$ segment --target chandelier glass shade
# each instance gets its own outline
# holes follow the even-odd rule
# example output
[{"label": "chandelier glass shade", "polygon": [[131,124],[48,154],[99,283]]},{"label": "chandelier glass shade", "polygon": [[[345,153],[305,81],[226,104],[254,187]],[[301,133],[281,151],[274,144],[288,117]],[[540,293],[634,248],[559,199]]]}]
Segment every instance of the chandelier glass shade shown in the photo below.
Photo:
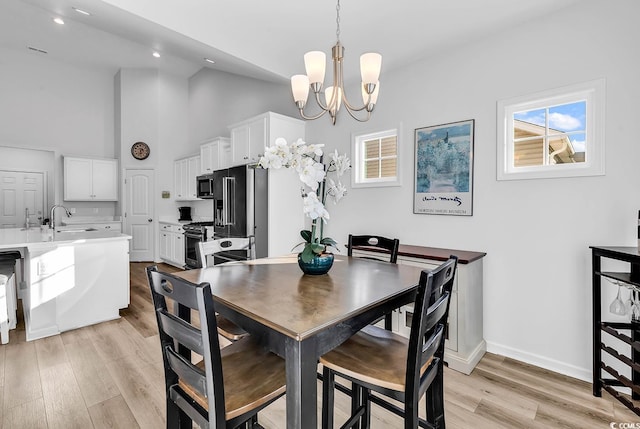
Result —
[{"label": "chandelier glass shade", "polygon": [[[340,0],[339,0],[336,7],[337,15],[337,29],[336,33],[337,41],[332,50],[333,76],[332,85],[327,87],[324,91],[324,101],[320,95],[323,89],[325,75],[326,57],[325,53],[320,51],[308,51],[304,56],[306,75],[294,75],[291,79],[293,97],[300,114],[304,119],[313,120],[319,118],[328,112],[334,125],[335,125],[338,112],[343,104],[351,117],[361,122],[369,120],[378,98],[379,86],[379,78],[382,60],[382,55],[372,52],[361,55],[360,60],[362,106],[356,107],[348,101],[344,87],[343,66],[344,48],[340,42]],[[318,114],[309,116],[304,111],[308,98],[310,90],[314,93],[316,102],[321,110]]]}]

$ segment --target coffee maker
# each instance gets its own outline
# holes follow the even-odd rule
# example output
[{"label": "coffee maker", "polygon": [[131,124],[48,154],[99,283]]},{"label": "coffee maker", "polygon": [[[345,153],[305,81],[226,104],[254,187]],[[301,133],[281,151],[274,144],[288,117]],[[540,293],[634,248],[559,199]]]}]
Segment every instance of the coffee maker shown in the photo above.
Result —
[{"label": "coffee maker", "polygon": [[178,207],[179,213],[179,221],[190,221],[192,220],[191,213],[191,207],[187,206],[183,206],[185,207]]}]

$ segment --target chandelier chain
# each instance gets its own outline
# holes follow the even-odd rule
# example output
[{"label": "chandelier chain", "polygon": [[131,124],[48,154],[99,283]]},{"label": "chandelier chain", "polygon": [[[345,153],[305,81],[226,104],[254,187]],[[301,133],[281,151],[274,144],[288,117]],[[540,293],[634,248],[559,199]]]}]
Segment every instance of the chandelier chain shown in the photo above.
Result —
[{"label": "chandelier chain", "polygon": [[337,23],[336,36],[337,40],[339,43],[340,37],[340,0],[337,1],[336,10],[336,25]]}]

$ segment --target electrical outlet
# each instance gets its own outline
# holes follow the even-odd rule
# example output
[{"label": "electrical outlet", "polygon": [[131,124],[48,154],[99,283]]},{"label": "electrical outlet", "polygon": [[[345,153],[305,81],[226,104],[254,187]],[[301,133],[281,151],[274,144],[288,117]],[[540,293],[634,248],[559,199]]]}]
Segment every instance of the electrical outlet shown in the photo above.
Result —
[{"label": "electrical outlet", "polygon": [[45,276],[48,274],[47,271],[47,265],[44,260],[40,260],[39,262],[38,260],[38,275],[41,276]]}]

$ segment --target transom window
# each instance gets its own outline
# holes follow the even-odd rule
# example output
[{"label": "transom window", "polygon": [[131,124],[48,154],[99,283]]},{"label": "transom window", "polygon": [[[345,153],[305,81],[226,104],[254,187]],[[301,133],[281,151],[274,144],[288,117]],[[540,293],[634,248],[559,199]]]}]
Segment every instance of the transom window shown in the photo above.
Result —
[{"label": "transom window", "polygon": [[604,123],[603,119],[604,101],[604,82],[601,80],[498,102],[498,180],[597,175],[604,174]]},{"label": "transom window", "polygon": [[395,186],[399,185],[398,163],[399,154],[398,145],[398,134],[396,129],[380,132],[354,136],[353,143],[353,151],[352,186],[356,187],[373,186]]}]

